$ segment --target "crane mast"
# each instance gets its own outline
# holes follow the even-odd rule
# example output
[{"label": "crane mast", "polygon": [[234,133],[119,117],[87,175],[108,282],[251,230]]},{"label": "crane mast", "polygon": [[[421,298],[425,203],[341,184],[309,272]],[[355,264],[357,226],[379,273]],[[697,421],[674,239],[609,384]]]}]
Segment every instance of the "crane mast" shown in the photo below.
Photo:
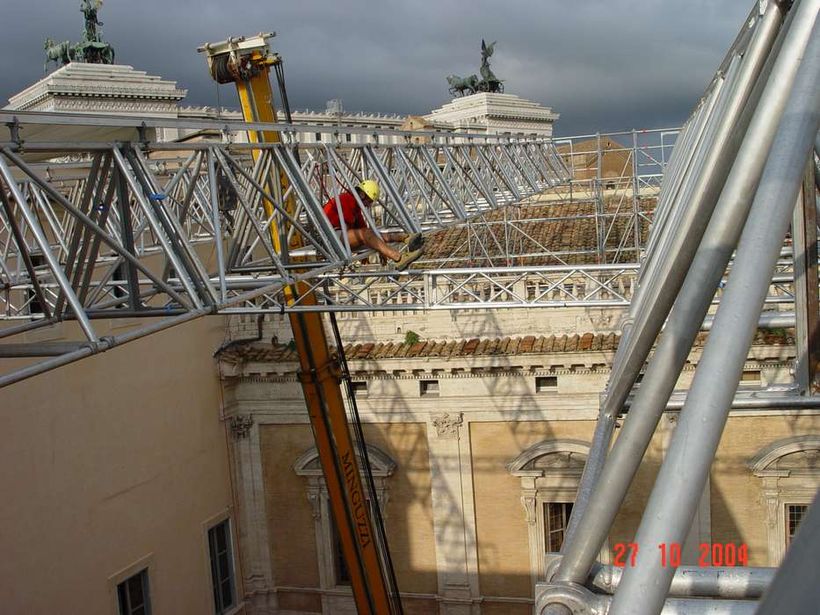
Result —
[{"label": "crane mast", "polygon": [[[380,554],[369,507],[379,505],[374,499],[368,504],[340,387],[342,383],[339,365],[331,353],[320,312],[291,312],[289,316],[300,363],[300,380],[318,453],[326,481],[330,506],[337,526],[343,554],[349,570],[354,600],[361,615],[389,615],[401,612],[398,590],[391,592],[389,580],[395,581]],[[270,68],[282,63],[280,56],[271,52],[267,41],[274,33],[261,33],[255,36],[231,38],[223,42],[206,44],[198,49],[206,53],[211,76],[219,83],[235,83],[245,122],[275,123],[277,118],[270,78]],[[309,286],[294,281],[287,289],[288,302],[311,306],[317,303]],[[250,143],[281,143],[280,134],[274,130],[248,131]],[[280,168],[277,176],[267,178],[273,193],[278,199],[287,194],[288,178]],[[276,250],[288,249],[281,243],[287,236],[287,228],[270,225],[271,240]],[[263,198],[263,206],[268,217],[273,215],[273,205]],[[285,199],[285,206],[292,215],[296,208]],[[260,150],[253,150],[254,160],[261,154]]]}]

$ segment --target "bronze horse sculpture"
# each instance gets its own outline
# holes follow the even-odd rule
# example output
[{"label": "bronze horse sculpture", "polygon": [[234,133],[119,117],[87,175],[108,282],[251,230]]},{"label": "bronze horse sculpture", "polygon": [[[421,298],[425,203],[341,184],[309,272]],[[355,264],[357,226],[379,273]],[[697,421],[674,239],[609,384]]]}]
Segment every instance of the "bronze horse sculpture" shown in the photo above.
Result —
[{"label": "bronze horse sculpture", "polygon": [[503,93],[504,89],[502,81],[496,77],[490,68],[489,59],[493,55],[495,42],[487,45],[482,38],[482,57],[480,70],[481,78],[474,74],[464,78],[454,75],[447,76],[447,81],[450,87],[449,91],[452,96],[467,96],[481,92],[494,93]]},{"label": "bronze horse sculpture", "polygon": [[55,42],[51,38],[47,38],[44,43],[44,50],[46,54],[46,61],[44,64],[44,72],[47,72],[49,62],[53,61],[60,65],[65,65],[74,60],[74,50],[69,41],[63,41],[59,43]]},{"label": "bronze horse sculpture", "polygon": [[463,96],[473,94],[478,91],[479,80],[477,76],[474,74],[464,78],[462,78],[456,75],[451,75],[446,78],[450,86],[449,91],[452,96]]}]

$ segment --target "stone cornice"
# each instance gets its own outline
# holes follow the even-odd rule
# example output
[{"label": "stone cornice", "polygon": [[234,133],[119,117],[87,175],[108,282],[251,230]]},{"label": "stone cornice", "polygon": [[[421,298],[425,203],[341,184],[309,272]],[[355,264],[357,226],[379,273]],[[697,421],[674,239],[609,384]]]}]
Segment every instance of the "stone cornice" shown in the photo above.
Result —
[{"label": "stone cornice", "polygon": [[23,110],[28,109],[48,98],[64,97],[97,99],[106,98],[157,101],[168,101],[175,104],[186,96],[187,90],[176,87],[176,82],[163,79],[124,65],[104,65],[77,63],[71,63],[53,72],[21,92],[10,98],[8,109]]},{"label": "stone cornice", "polygon": [[528,120],[541,123],[547,122],[551,123],[559,118],[560,114],[553,112],[552,109],[511,94],[495,94],[481,93],[461,98],[457,98],[428,114],[424,119],[438,121],[445,121],[454,123],[471,118],[489,119],[494,118],[505,120]]},{"label": "stone cornice", "polygon": [[[398,358],[367,360],[348,360],[352,380],[387,381],[438,379],[442,380],[476,378],[528,378],[553,375],[560,376],[608,376],[614,352],[589,351],[573,353],[513,355],[494,357],[478,357],[468,356],[449,358]],[[298,363],[291,361],[252,361],[244,363],[221,363],[222,379],[236,383],[298,383]],[[788,369],[792,364],[784,358],[773,356],[769,359],[748,360],[745,369]],[[691,361],[683,367],[683,372],[694,373],[698,361]]]}]

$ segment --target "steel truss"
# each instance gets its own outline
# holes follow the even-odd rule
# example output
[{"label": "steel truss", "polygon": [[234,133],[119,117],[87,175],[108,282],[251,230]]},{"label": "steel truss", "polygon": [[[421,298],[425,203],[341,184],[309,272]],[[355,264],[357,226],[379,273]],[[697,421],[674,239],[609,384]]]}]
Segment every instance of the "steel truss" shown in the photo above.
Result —
[{"label": "steel truss", "polygon": [[[808,612],[820,599],[816,582],[792,583],[794,572],[814,565],[820,529],[817,501],[790,554],[791,572],[757,583],[772,573],[751,569],[720,570],[696,580],[697,588],[684,578],[693,572],[664,565],[659,545],[683,545],[700,500],[771,283],[793,212],[794,276],[801,280],[795,297],[797,354],[805,364],[818,352],[807,340],[817,333],[817,256],[813,146],[820,116],[820,27],[816,24],[820,0],[757,2],[698,106],[682,130],[668,164],[629,315],[616,356],[560,558],[537,589],[536,614],[551,615],[574,613],[765,613]],[[597,558],[669,400],[698,331],[720,286],[721,300],[691,386],[636,535],[637,557],[606,588],[597,583]],[[810,396],[817,383],[816,365],[795,382],[797,391],[768,407],[820,408],[820,399]],[[629,406],[617,439],[610,448],[615,420]],[[644,376],[633,400],[627,400],[641,370]],[[721,280],[734,252],[734,260],[724,289]],[[757,601],[767,585],[774,600]]]},{"label": "steel truss", "polygon": [[[612,147],[615,134],[596,139],[596,175],[587,178],[573,147],[587,138],[566,139],[560,151],[549,140],[521,140],[497,136],[424,134],[429,143],[378,144],[398,137],[395,131],[369,135],[374,144],[298,144],[288,131],[284,144],[253,145],[239,142],[248,130],[262,130],[271,125],[149,121],[134,129],[134,118],[0,113],[9,124],[11,140],[0,144],[0,320],[15,321],[0,331],[0,357],[50,356],[47,361],[0,381],[0,385],[106,349],[161,328],[205,314],[311,310],[342,311],[497,308],[502,307],[626,307],[638,283],[636,263],[605,264],[626,259],[625,237],[637,238],[641,250],[643,231],[635,235],[639,199],[652,198],[673,130],[650,135],[644,143],[632,132],[632,149],[625,154]],[[461,226],[477,266],[465,268],[458,244],[451,254],[422,263],[422,269],[399,273],[365,263],[368,254],[353,254],[345,238],[332,231],[321,210],[323,203],[366,177],[376,177],[386,190],[378,205],[363,212],[378,229],[430,232]],[[556,252],[533,235],[534,226],[551,222],[609,228],[602,240]],[[73,321],[77,335],[71,343],[12,342],[12,337],[66,320]],[[152,130],[213,130],[220,126],[221,142],[170,143],[147,140]],[[125,317],[165,319],[119,336],[99,336],[93,321]],[[319,306],[287,305],[283,288],[296,279],[309,280],[320,300]],[[788,259],[783,274],[774,278],[770,301],[793,303]],[[602,174],[605,157],[616,155],[632,169],[625,175]],[[606,248],[617,220],[621,234],[616,252]],[[70,130],[85,139],[57,143],[54,136]],[[288,240],[274,246],[269,229]],[[289,189],[281,194],[279,176],[285,175]],[[630,214],[618,213],[628,198]],[[554,217],[543,218],[544,203]],[[529,259],[531,266],[509,267]]]},{"label": "steel truss", "polygon": [[[364,177],[376,177],[385,195],[374,208],[361,210],[375,229],[415,232],[462,224],[476,216],[522,200],[567,180],[569,174],[550,141],[463,135],[445,142],[439,137],[426,144],[358,145],[213,143],[117,142],[46,142],[41,139],[19,140],[26,131],[46,137],[85,123],[89,131],[123,128],[123,119],[28,115],[10,120],[12,140],[0,148],[0,318],[21,323],[1,330],[2,339],[67,319],[76,322],[82,337],[71,344],[3,344],[0,355],[16,357],[54,355],[53,364],[117,345],[117,338],[101,338],[92,322],[98,318],[162,317],[174,322],[197,315],[249,310],[284,310],[281,290],[293,281],[315,279],[336,286],[335,295],[366,296],[374,280],[388,280],[402,288],[411,288],[396,272],[379,268],[366,276],[343,274],[367,256],[353,253],[344,233],[336,233],[321,210],[325,201],[356,186]],[[509,302],[512,295],[498,291],[491,295]],[[237,124],[235,131],[255,129],[255,125]],[[348,302],[353,310],[373,304]],[[288,189],[282,194],[280,177],[286,177]],[[454,303],[455,291],[439,303]],[[433,298],[435,286],[427,282],[428,296]]]},{"label": "steel truss", "polygon": [[[461,242],[448,253],[424,261],[427,267],[472,266],[495,267],[517,265],[548,265],[626,263],[638,262],[642,254],[661,184],[664,169],[668,161],[679,130],[667,129],[592,134],[554,139],[556,149],[569,172],[570,180],[552,187],[526,202],[481,215],[467,222]],[[571,226],[577,230],[576,236],[559,245],[538,235],[538,230],[549,224]]]}]

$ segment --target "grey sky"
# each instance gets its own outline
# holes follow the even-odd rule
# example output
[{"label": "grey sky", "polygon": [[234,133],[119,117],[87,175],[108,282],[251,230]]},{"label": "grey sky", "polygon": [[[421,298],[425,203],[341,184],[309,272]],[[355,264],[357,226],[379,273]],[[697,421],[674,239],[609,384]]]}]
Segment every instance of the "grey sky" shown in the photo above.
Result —
[{"label": "grey sky", "polygon": [[[508,91],[549,106],[561,114],[555,133],[562,135],[636,128],[678,126],[689,114],[753,5],[753,0],[420,0],[289,0],[253,2],[202,0],[106,0],[100,12],[105,38],[115,46],[118,62],[171,79],[190,91],[186,103],[217,105],[216,85],[208,77],[204,59],[194,50],[203,42],[221,40],[232,35],[277,31],[272,47],[285,58],[285,72],[292,108],[323,109],[328,98],[341,98],[347,110],[425,114],[449,100],[445,75],[478,73],[481,38],[498,41],[491,66]],[[78,0],[0,0],[4,25],[0,48],[0,102],[43,76],[43,39],[79,41],[83,27]],[[220,86],[219,95],[223,106],[238,106],[232,86]]]}]

